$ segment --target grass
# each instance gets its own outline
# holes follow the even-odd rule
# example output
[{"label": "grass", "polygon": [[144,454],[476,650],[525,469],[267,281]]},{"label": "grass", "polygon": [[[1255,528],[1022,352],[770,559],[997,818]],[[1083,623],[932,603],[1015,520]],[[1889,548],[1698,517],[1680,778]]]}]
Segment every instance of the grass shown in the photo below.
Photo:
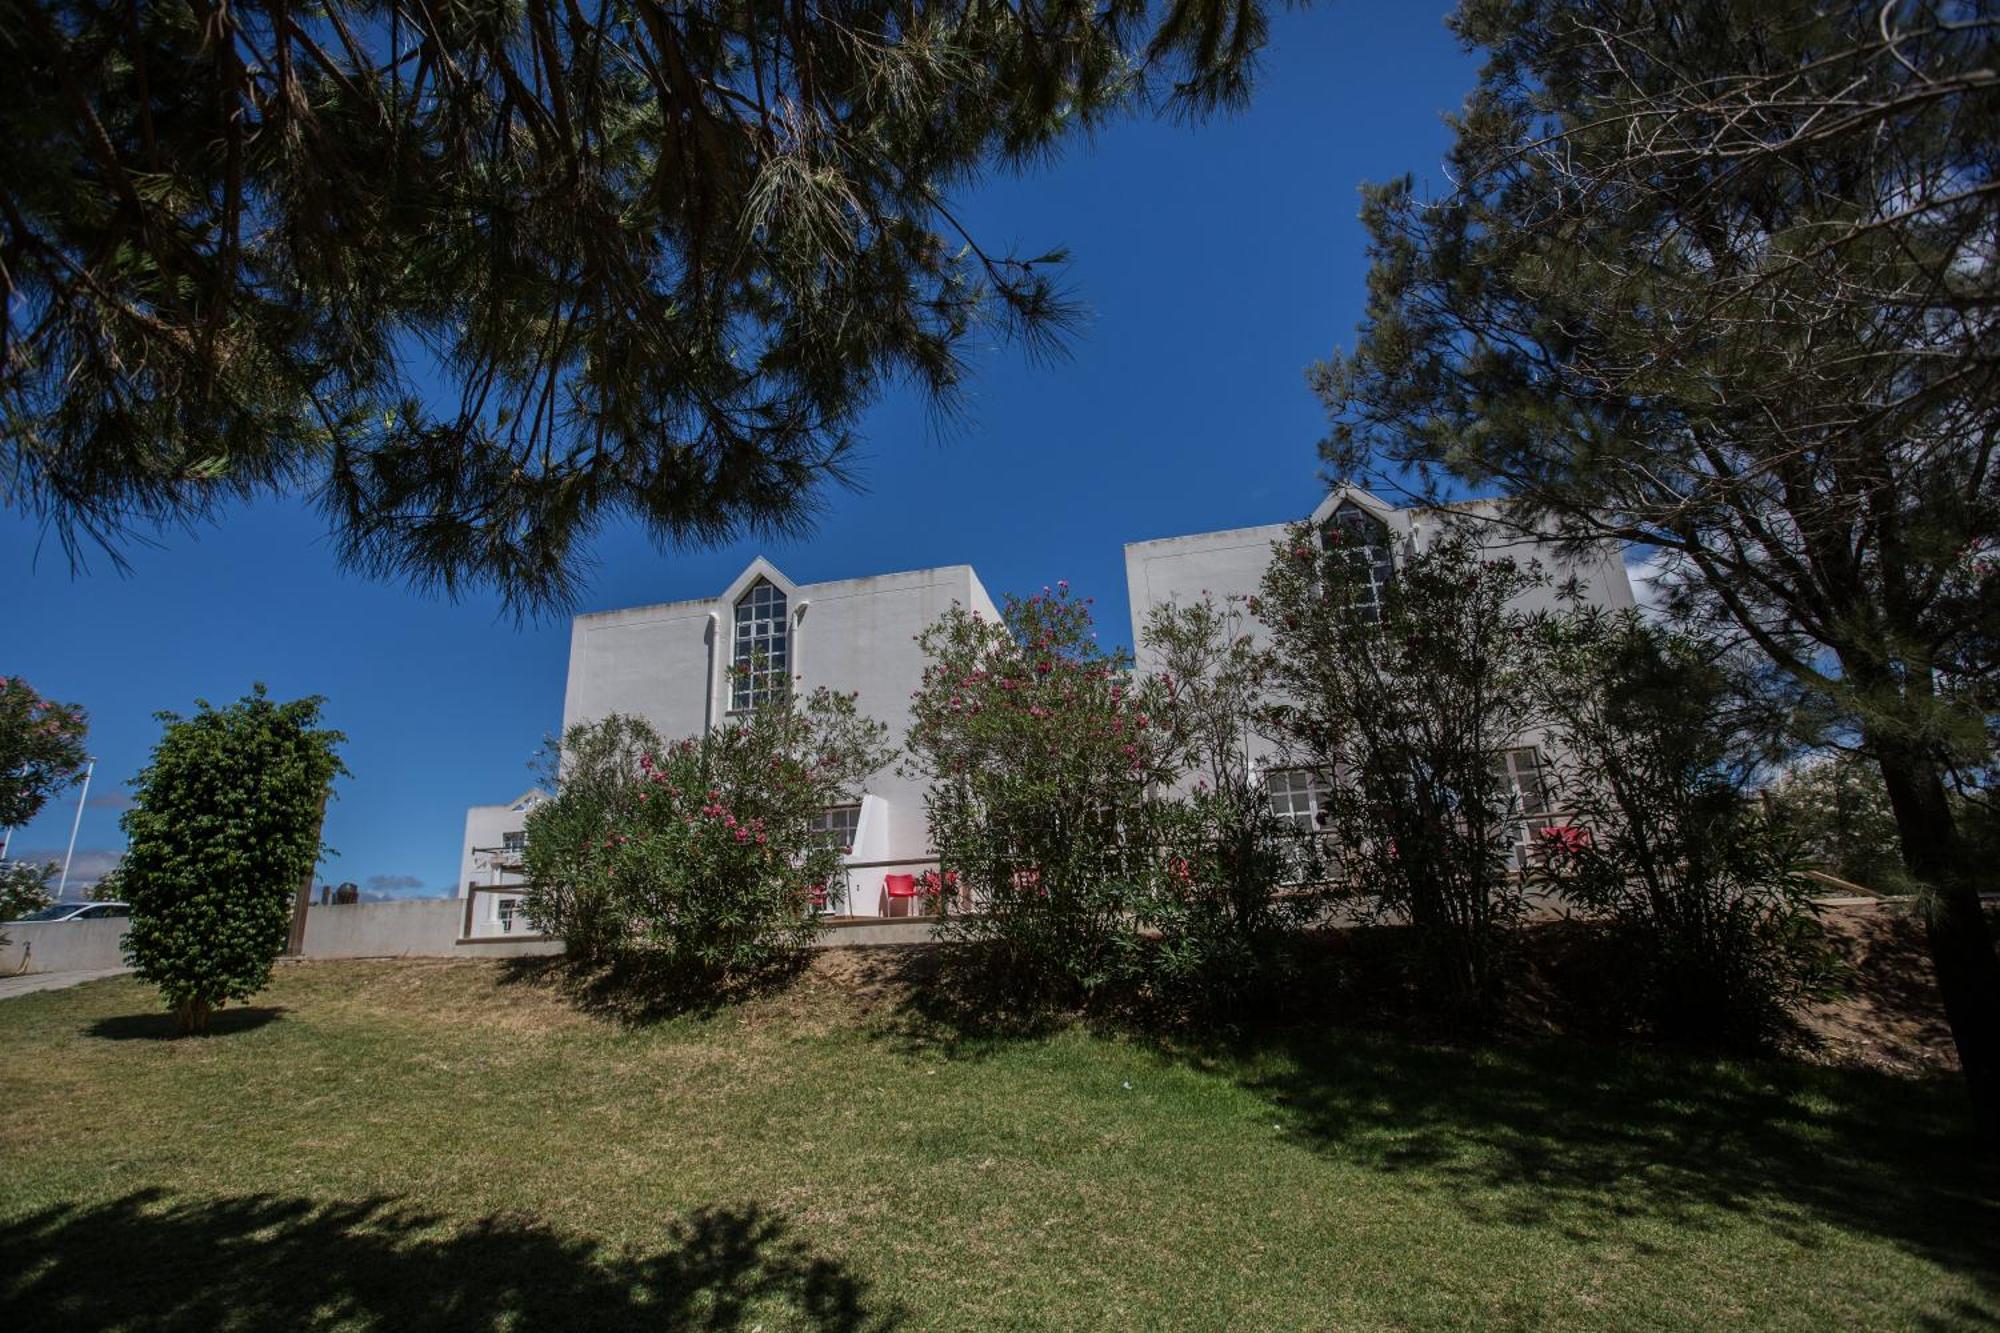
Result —
[{"label": "grass", "polygon": [[577,1013],[546,987],[484,963],[417,961],[287,966],[253,1008],[224,1010],[210,1038],[176,1041],[144,988],[125,978],[0,1003],[0,1328],[929,1328],[1988,1327],[2000,1322],[2000,1211],[1992,1176],[1970,1168],[1956,1085],[1821,1068],[1637,1054],[1564,1043],[1470,1050],[1380,1035],[1292,1034],[1227,1049],[1177,1050],[1077,1031],[989,1040],[934,1026],[829,964],[786,993],[714,1016],[633,1028]]}]

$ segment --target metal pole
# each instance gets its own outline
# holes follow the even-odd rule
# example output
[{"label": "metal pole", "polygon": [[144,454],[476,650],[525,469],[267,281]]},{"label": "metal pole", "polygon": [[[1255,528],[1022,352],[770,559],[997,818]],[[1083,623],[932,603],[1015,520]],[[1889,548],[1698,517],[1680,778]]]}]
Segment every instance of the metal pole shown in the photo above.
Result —
[{"label": "metal pole", "polygon": [[65,857],[56,902],[63,901],[68,876],[92,775],[94,771],[94,759],[90,759],[87,764],[85,776],[80,789],[77,808]]}]

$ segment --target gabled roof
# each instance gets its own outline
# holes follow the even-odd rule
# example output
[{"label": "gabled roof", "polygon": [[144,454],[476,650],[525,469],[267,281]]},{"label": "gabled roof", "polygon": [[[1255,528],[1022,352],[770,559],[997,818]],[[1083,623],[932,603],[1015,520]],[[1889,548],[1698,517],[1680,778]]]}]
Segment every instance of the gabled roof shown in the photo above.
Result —
[{"label": "gabled roof", "polygon": [[786,595],[787,600],[796,602],[800,595],[800,586],[780,571],[764,557],[760,555],[753,559],[721,595],[720,600],[725,605],[732,605],[760,579],[768,581]]},{"label": "gabled roof", "polygon": [[1351,503],[1386,522],[1397,510],[1361,488],[1350,485],[1341,485],[1333,488],[1313,511],[1310,520],[1314,527],[1323,526],[1343,504]]}]

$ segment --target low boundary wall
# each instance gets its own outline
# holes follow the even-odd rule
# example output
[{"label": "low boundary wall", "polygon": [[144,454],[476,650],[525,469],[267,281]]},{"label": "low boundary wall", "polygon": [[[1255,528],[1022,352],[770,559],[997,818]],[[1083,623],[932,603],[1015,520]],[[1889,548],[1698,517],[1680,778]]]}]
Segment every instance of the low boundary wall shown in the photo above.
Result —
[{"label": "low boundary wall", "polygon": [[[408,957],[515,957],[561,953],[560,938],[533,934],[465,938],[460,934],[465,914],[461,899],[310,906],[308,910],[302,956],[311,960]],[[0,929],[9,942],[0,947],[0,975],[121,968],[125,965],[119,945],[130,925],[124,920],[15,924]],[[833,948],[890,943],[915,943],[930,940],[932,918],[852,919],[830,922],[816,947]]]},{"label": "low boundary wall", "polygon": [[432,899],[308,907],[302,957],[317,959],[404,957],[504,957],[556,953],[561,951],[561,941],[547,936],[527,935],[466,939],[460,935],[466,910],[460,899]]},{"label": "low boundary wall", "polygon": [[8,940],[0,949],[0,975],[78,970],[101,970],[125,967],[120,944],[129,928],[128,920],[106,919],[93,921],[22,923],[0,926],[0,935]]}]

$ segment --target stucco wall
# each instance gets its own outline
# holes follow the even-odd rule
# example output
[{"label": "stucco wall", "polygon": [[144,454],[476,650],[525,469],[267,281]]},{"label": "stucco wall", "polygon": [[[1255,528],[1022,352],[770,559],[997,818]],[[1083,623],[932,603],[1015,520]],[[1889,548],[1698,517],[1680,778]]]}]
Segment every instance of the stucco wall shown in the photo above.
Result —
[{"label": "stucco wall", "polygon": [[19,924],[0,927],[0,935],[6,936],[8,943],[0,948],[0,975],[71,970],[97,970],[125,966],[119,945],[129,928],[127,919]]},{"label": "stucco wall", "polygon": [[[1218,603],[1255,593],[1270,562],[1273,545],[1284,536],[1287,525],[1279,524],[1131,543],[1124,550],[1133,639],[1144,665],[1142,640],[1145,621],[1157,605],[1197,603],[1205,593]],[[1563,558],[1553,546],[1488,524],[1490,506],[1471,504],[1446,514],[1394,509],[1382,515],[1394,538],[1427,547],[1450,522],[1469,524],[1490,554],[1539,563],[1549,575],[1553,586],[1528,590],[1515,601],[1521,610],[1553,609],[1558,603],[1558,588],[1574,579],[1587,602],[1618,609],[1634,606],[1633,591],[1620,553],[1610,546],[1577,562]],[[1261,641],[1266,637],[1260,624],[1246,617],[1245,627]]]},{"label": "stucco wall", "polygon": [[494,865],[490,851],[501,847],[505,834],[524,830],[531,802],[540,793],[530,792],[512,802],[468,807],[462,839],[461,868],[456,891],[462,897],[470,884],[493,886],[520,883],[520,874]]}]

